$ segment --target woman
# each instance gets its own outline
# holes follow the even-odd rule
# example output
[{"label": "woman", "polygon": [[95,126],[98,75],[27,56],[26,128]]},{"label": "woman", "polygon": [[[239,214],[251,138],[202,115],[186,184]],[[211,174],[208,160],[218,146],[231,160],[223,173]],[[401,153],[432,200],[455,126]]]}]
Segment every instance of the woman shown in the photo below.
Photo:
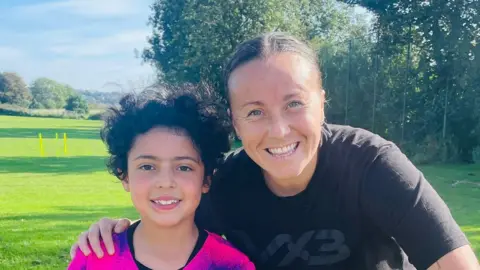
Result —
[{"label": "woman", "polygon": [[[269,33],[241,44],[226,67],[225,79],[232,121],[237,134],[244,147],[229,155],[214,177],[209,195],[203,200],[198,216],[198,224],[208,230],[225,235],[227,239],[251,258],[259,269],[474,269],[479,265],[466,238],[452,217],[446,205],[420,172],[394,144],[365,130],[324,123],[325,92],[322,88],[321,75],[316,54],[305,44],[287,35],[279,33]],[[111,251],[111,231],[121,232],[131,223],[127,219],[116,220],[103,219],[81,235],[78,244],[85,254],[90,253],[89,243],[97,255],[102,255],[98,243],[101,236]]]}]

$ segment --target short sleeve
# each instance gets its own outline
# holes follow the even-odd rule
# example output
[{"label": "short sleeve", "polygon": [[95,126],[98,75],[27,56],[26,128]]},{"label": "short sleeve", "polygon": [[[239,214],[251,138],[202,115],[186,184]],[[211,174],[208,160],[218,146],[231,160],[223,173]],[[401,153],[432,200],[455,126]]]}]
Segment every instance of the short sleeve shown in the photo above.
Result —
[{"label": "short sleeve", "polygon": [[67,270],[86,270],[87,268],[87,258],[79,248],[77,248],[75,255],[73,259],[68,266]]},{"label": "short sleeve", "polygon": [[409,257],[409,261],[419,269],[426,269],[442,257],[454,249],[468,244],[466,237],[453,218],[448,207],[424,176],[396,146],[390,145],[382,148],[378,156],[368,170],[361,189],[360,199],[362,210],[373,224],[388,235],[393,237]]},{"label": "short sleeve", "polygon": [[249,260],[247,261],[241,265],[241,266],[239,270],[254,270],[256,269],[254,263]]}]

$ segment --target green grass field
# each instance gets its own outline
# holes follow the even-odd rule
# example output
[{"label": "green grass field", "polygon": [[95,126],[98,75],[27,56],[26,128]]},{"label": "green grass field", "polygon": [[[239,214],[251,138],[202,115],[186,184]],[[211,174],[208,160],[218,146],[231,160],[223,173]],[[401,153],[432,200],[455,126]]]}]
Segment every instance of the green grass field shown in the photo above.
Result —
[{"label": "green grass field", "polygon": [[[106,172],[104,163],[106,154],[104,145],[99,139],[98,133],[101,122],[97,121],[12,117],[0,116],[0,269],[65,269],[69,260],[69,248],[80,232],[88,228],[91,223],[97,221],[102,217],[122,217],[137,218],[129,198],[117,180]],[[480,258],[480,187],[470,184],[462,184],[452,187],[452,181],[463,180],[480,183],[480,165],[455,166],[429,166],[421,168],[432,184],[442,196],[452,210],[454,216],[467,234]],[[42,133],[45,149],[44,156],[40,156],[38,133]],[[67,133],[67,154],[63,153],[63,132]],[[59,140],[55,139],[55,133],[59,133]]]}]

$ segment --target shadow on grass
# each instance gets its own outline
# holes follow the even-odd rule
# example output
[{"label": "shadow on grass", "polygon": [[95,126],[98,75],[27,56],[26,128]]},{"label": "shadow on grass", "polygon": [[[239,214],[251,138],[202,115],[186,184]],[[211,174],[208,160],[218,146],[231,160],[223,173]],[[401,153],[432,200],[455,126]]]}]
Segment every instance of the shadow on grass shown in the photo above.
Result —
[{"label": "shadow on grass", "polygon": [[[1,217],[2,221],[38,222],[44,223],[52,221],[59,222],[76,222],[97,221],[103,217],[118,218],[136,218],[138,215],[133,205],[131,206],[88,206],[84,207],[80,206],[65,206],[55,207],[59,210],[54,213],[38,213],[19,215],[10,215]],[[72,227],[63,224],[62,227]]]},{"label": "shadow on grass", "polygon": [[56,213],[37,213],[18,215],[0,216],[0,265],[2,264],[2,252],[3,254],[3,263],[8,266],[7,269],[25,269],[24,266],[42,266],[42,269],[65,269],[70,260],[69,251],[72,244],[76,241],[79,234],[83,231],[88,230],[89,226],[104,217],[116,218],[123,217],[134,220],[139,217],[133,206],[103,206],[66,206],[56,207]]},{"label": "shadow on grass", "polygon": [[72,157],[0,157],[0,173],[49,173],[70,174],[87,173],[89,172],[106,171],[106,157],[100,156],[76,156]]},{"label": "shadow on grass", "polygon": [[0,138],[38,138],[38,134],[41,133],[43,138],[56,138],[56,133],[58,133],[59,139],[63,139],[64,133],[67,133],[67,138],[80,139],[100,139],[100,129],[91,127],[79,129],[69,127],[64,129],[60,128],[0,128]]},{"label": "shadow on grass", "polygon": [[77,237],[79,232],[87,230],[91,224],[97,222],[102,218],[128,218],[134,221],[140,217],[133,206],[97,206],[81,207],[79,206],[57,207],[58,211],[54,213],[37,213],[18,215],[10,215],[0,217],[2,221],[0,228],[3,232],[8,232],[9,236],[15,238],[24,234],[30,235],[33,239],[38,238],[44,238],[48,235],[50,239],[61,239],[65,237]]}]

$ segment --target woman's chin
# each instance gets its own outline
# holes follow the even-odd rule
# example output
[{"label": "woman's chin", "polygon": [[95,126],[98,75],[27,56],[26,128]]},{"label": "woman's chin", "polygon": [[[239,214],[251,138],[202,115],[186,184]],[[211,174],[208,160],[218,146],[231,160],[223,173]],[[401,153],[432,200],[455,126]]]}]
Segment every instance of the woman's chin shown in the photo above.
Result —
[{"label": "woman's chin", "polygon": [[266,174],[270,181],[274,181],[278,185],[284,185],[282,184],[289,185],[290,181],[294,180],[300,176],[303,170],[297,166],[296,167],[290,166],[287,167],[283,166],[285,167],[273,167],[269,170],[265,170]]}]

